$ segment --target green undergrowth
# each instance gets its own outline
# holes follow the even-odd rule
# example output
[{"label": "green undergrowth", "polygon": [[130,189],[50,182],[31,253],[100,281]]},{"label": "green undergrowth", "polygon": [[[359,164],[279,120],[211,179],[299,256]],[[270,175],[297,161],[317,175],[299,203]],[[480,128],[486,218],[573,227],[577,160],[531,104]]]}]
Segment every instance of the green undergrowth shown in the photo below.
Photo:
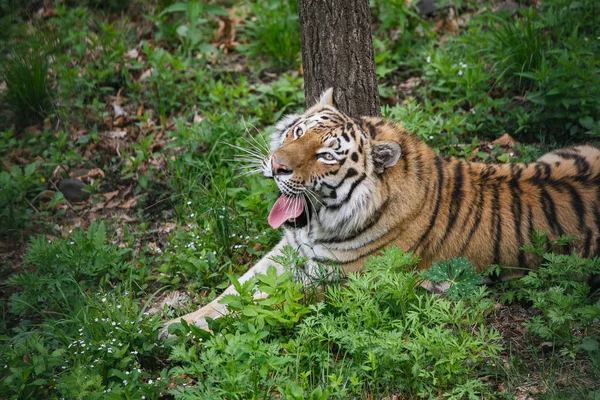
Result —
[{"label": "green undergrowth", "polygon": [[[272,271],[238,287],[242,296],[225,298],[232,315],[210,322],[214,335],[186,326],[175,326],[176,339],[157,341],[159,322],[204,306],[267,252],[281,236],[267,225],[268,213],[277,196],[274,184],[258,176],[259,159],[266,153],[273,124],[284,115],[305,108],[296,2],[283,0],[253,2],[222,0],[77,1],[33,3],[0,0],[0,85],[0,132],[0,261],[4,287],[0,300],[0,398],[290,398],[516,398],[526,391],[549,398],[593,398],[599,382],[598,297],[581,277],[598,269],[598,259],[585,261],[569,254],[569,238],[548,246],[539,234],[530,249],[543,266],[521,280],[486,288],[465,258],[442,261],[423,273],[415,272],[412,257],[392,249],[372,261],[365,273],[343,280],[332,266],[322,266],[323,277],[304,290],[295,281],[301,270],[276,278]],[[511,12],[497,10],[497,4],[468,1],[436,2],[439,10],[423,17],[415,1],[371,0],[376,69],[383,115],[400,123],[442,154],[491,162],[530,161],[560,145],[599,140],[599,14],[593,0],[547,0],[535,7],[523,1]],[[84,181],[84,202],[67,199],[58,188],[61,181],[70,177]],[[510,324],[523,329],[514,337],[500,321],[503,309],[523,309],[526,315]],[[450,287],[446,295],[430,295],[416,285],[424,279]],[[489,143],[506,132],[521,142],[510,149]],[[252,284],[271,295],[268,299],[252,300]],[[292,251],[280,263],[302,264]]]},{"label": "green undergrowth", "polygon": [[[529,329],[527,340],[547,342],[556,348],[556,360],[588,359],[588,373],[598,375],[598,334],[594,327],[599,318],[600,303],[589,296],[589,285],[575,278],[600,271],[600,259],[582,260],[574,256],[547,253],[541,234],[529,250],[544,260],[541,268],[495,293],[478,284],[481,278],[464,258],[435,263],[427,272],[416,272],[417,259],[395,248],[386,249],[380,256],[370,258],[361,274],[350,273],[342,282],[329,275],[316,285],[305,287],[292,279],[301,260],[291,248],[277,259],[288,271],[277,277],[274,267],[244,283],[233,282],[240,296],[227,296],[221,301],[229,307],[230,314],[209,322],[210,333],[184,323],[169,327],[175,337],[162,342],[158,337],[161,310],[151,309],[163,289],[155,289],[147,260],[132,258],[132,249],[108,244],[113,236],[102,223],[91,225],[89,231],[75,230],[71,237],[48,241],[44,238],[33,239],[27,252],[24,272],[14,275],[4,286],[12,292],[8,309],[21,320],[3,328],[0,365],[4,365],[0,393],[9,398],[67,397],[72,398],[156,398],[167,393],[177,398],[363,398],[399,395],[425,399],[443,392],[447,398],[496,397],[495,384],[507,374],[500,360],[506,349],[499,331],[490,324],[498,300],[527,303],[537,315],[522,326]],[[448,295],[431,294],[418,287],[423,278],[451,284]],[[270,296],[263,299],[253,299],[256,288]],[[187,262],[201,264],[203,257],[192,255]],[[594,386],[576,388],[582,393],[591,394]],[[157,260],[169,260],[169,255],[159,252]],[[206,272],[216,267],[208,264]],[[556,246],[565,246],[563,239]]]},{"label": "green undergrowth", "polygon": [[[492,361],[502,348],[498,331],[482,324],[493,309],[493,301],[485,289],[477,290],[463,300],[454,301],[420,291],[417,287],[419,276],[414,269],[416,260],[396,249],[387,249],[381,256],[372,258],[363,274],[350,274],[343,285],[329,285],[320,302],[308,305],[302,302],[301,284],[290,282],[289,272],[276,278],[274,267],[265,274],[236,287],[241,296],[229,296],[222,301],[229,306],[231,314],[210,323],[214,337],[186,324],[174,327],[170,330],[185,340],[173,348],[170,360],[182,364],[171,371],[180,376],[197,376],[196,388],[177,390],[176,398],[266,398],[280,395],[291,399],[314,398],[380,397],[396,393],[425,399],[442,391],[452,398],[481,395],[490,389],[476,377],[485,370],[493,370]],[[270,297],[256,301],[252,299],[255,285]]]}]

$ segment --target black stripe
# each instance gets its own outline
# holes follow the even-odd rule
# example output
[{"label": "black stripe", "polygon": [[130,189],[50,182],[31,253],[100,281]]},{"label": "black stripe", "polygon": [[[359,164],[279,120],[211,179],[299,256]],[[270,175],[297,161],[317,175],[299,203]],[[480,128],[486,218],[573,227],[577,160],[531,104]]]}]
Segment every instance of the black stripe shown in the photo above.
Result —
[{"label": "black stripe", "polygon": [[591,251],[592,231],[588,229],[586,232],[585,243],[584,241],[583,252],[583,258],[589,258]]},{"label": "black stripe", "polygon": [[463,254],[470,242],[474,234],[478,229],[482,219],[483,208],[485,187],[482,185],[476,185],[472,175],[471,179],[473,183],[473,192],[477,194],[477,204],[473,206],[475,210],[474,222],[468,235],[466,240],[462,246],[459,255],[463,255]]},{"label": "black stripe", "polygon": [[493,264],[500,265],[500,245],[502,233],[501,230],[501,220],[499,200],[499,188],[500,182],[492,186],[492,196],[491,213],[492,227],[494,230],[491,234],[495,236],[493,240],[494,246],[493,255]]},{"label": "black stripe", "polygon": [[[596,244],[596,248],[595,255],[596,255],[600,256],[600,199],[596,204],[596,209],[594,210],[594,214],[596,226],[596,233],[597,237]],[[600,186],[597,190],[600,197]]]},{"label": "black stripe", "polygon": [[422,160],[420,152],[416,152],[415,156],[415,160],[414,164],[415,164],[416,175],[417,179],[421,180],[423,172],[424,166],[423,160]]},{"label": "black stripe", "polygon": [[332,261],[340,265],[344,265],[352,263],[358,260],[369,256],[375,253],[385,247],[398,237],[396,236],[390,236],[392,237],[384,241],[378,246],[373,249],[350,260],[345,261],[337,260],[326,259],[319,257],[312,257],[312,259],[318,262],[325,262]]},{"label": "black stripe", "polygon": [[551,177],[551,173],[552,169],[550,165],[545,162],[539,162],[538,165],[539,163],[542,167],[544,171],[545,176],[544,178],[545,180],[549,180]]},{"label": "black stripe", "polygon": [[585,217],[586,209],[582,199],[580,195],[576,189],[570,184],[564,181],[549,181],[550,185],[560,191],[565,188],[568,191],[571,198],[571,206],[578,218],[578,229],[581,233],[586,230]]},{"label": "black stripe", "polygon": [[351,199],[353,192],[360,183],[366,178],[366,174],[362,174],[356,181],[354,181],[347,195],[340,203],[333,205],[326,205],[325,207],[328,209],[333,210],[338,209],[347,202]]},{"label": "black stripe", "polygon": [[[365,224],[359,228],[351,232],[347,235],[343,237],[336,237],[322,240],[318,240],[314,243],[321,244],[340,244],[354,239],[360,235],[374,226],[380,219],[387,209],[389,205],[389,196],[385,201],[380,207],[377,212],[373,214]],[[361,245],[360,247],[363,247],[376,240],[380,238],[379,237]]]},{"label": "black stripe", "polygon": [[527,240],[528,243],[533,243],[533,240],[532,240],[534,232],[533,213],[532,207],[530,206],[529,205],[528,212],[528,234],[529,236]]},{"label": "black stripe", "polygon": [[425,231],[411,248],[412,249],[408,251],[412,251],[416,252],[421,243],[429,234],[433,228],[435,224],[439,210],[441,201],[442,200],[444,179],[443,166],[443,160],[439,155],[435,155],[434,164],[437,172],[438,182],[438,187],[434,210],[429,222],[429,224]]},{"label": "black stripe", "polygon": [[[578,154],[571,153],[568,149],[557,151],[553,153],[561,158],[568,160],[574,160],[574,164],[577,169],[578,174],[584,174],[588,172],[590,166],[587,160],[582,156]],[[573,151],[574,149],[570,149]]]},{"label": "black stripe", "polygon": [[525,263],[525,255],[521,248],[523,245],[523,240],[521,228],[522,222],[522,211],[521,196],[522,192],[519,185],[519,180],[522,173],[522,169],[515,169],[515,165],[511,165],[512,176],[508,183],[511,196],[511,212],[513,217],[513,221],[516,241],[517,241],[518,261],[519,266],[524,265]]},{"label": "black stripe", "polygon": [[548,193],[544,187],[540,187],[540,192],[542,204],[542,208],[548,225],[551,229],[553,233],[557,234],[559,236],[564,234],[562,227],[557,222],[555,218],[557,214],[555,204],[551,197]]},{"label": "black stripe", "polygon": [[365,121],[365,124],[369,132],[369,134],[371,138],[375,138],[376,136],[376,128],[371,122],[367,121]]},{"label": "black stripe", "polygon": [[463,162],[459,161],[458,160],[454,168],[454,183],[450,201],[448,222],[441,242],[445,241],[456,222],[460,210],[460,206],[463,200],[462,197],[462,187],[464,178],[463,175]]},{"label": "black stripe", "polygon": [[[334,190],[340,188],[348,178],[356,175],[356,170],[353,168],[349,168],[346,172],[346,174],[342,180],[336,185],[330,185],[324,182],[323,185],[324,186],[330,189]],[[340,169],[336,170],[339,171],[339,170]]]}]

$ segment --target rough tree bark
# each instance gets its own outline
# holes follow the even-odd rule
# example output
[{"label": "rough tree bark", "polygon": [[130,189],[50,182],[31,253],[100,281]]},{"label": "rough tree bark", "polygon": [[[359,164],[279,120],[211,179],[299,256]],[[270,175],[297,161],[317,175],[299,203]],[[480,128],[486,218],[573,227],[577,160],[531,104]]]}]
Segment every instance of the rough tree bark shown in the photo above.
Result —
[{"label": "rough tree bark", "polygon": [[314,104],[323,90],[334,87],[334,102],[341,111],[354,117],[365,116],[380,116],[380,107],[375,70],[370,19],[369,0],[298,0],[306,100],[307,106]]}]

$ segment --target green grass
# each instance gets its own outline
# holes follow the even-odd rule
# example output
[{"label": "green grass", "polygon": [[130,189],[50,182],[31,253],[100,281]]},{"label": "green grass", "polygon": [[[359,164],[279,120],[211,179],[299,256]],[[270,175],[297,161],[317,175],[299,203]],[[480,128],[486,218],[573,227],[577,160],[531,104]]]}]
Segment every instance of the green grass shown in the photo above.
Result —
[{"label": "green grass", "polygon": [[[288,0],[188,2],[164,0],[99,5],[95,2],[57,2],[54,17],[30,20],[26,11],[0,0],[3,54],[15,50],[2,72],[8,88],[0,94],[0,115],[11,115],[0,134],[0,265],[4,283],[0,304],[0,397],[5,398],[290,398],[516,398],[530,390],[541,398],[596,398],[600,376],[598,295],[574,277],[598,270],[598,262],[549,252],[540,234],[531,250],[545,265],[521,280],[482,289],[465,259],[437,263],[425,275],[415,272],[411,256],[392,249],[371,261],[365,273],[340,282],[339,276],[327,277],[303,291],[288,274],[278,278],[270,273],[238,288],[243,295],[226,299],[232,314],[211,322],[212,334],[184,325],[172,326],[176,337],[163,342],[156,337],[161,321],[192,311],[211,300],[275,244],[281,234],[267,227],[267,215],[277,193],[272,183],[249,173],[256,165],[256,153],[263,154],[273,125],[282,115],[304,109],[303,78],[299,75],[300,47],[295,3]],[[572,142],[592,142],[599,137],[598,18],[593,1],[548,0],[536,9],[523,6],[515,13],[481,12],[482,5],[469,1],[455,2],[456,13],[466,19],[456,36],[436,32],[439,15],[426,20],[403,1],[372,0],[376,65],[385,116],[399,122],[443,154],[498,162],[534,160],[547,150]],[[57,189],[60,179],[79,176],[92,189],[89,202],[68,202]],[[238,23],[234,49],[214,47],[225,12]],[[414,286],[422,278],[453,282],[449,296],[431,295]],[[488,143],[506,132],[522,142],[510,152]],[[268,300],[251,301],[251,283],[272,294]],[[280,263],[293,265],[299,256],[291,251]],[[48,52],[21,51],[37,46],[48,46]],[[138,201],[128,208],[123,204],[135,197]]]},{"label": "green grass", "polygon": [[252,4],[252,10],[257,19],[247,21],[244,29],[247,36],[247,43],[242,50],[252,59],[259,57],[265,58],[274,70],[285,71],[297,67],[300,59],[300,30],[298,17],[297,5],[295,1],[285,0],[270,0]]},{"label": "green grass", "polygon": [[48,74],[49,68],[48,55],[36,48],[9,51],[0,65],[0,76],[7,85],[6,99],[13,111],[20,127],[26,126],[41,122],[52,111],[52,89]]}]

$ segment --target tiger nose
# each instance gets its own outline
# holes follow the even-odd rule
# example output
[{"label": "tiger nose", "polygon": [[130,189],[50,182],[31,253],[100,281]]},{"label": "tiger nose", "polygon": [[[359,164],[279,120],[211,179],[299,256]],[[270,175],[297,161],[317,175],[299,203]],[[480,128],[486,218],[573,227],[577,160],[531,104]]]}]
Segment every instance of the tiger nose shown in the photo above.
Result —
[{"label": "tiger nose", "polygon": [[285,165],[278,163],[274,155],[271,159],[271,161],[272,171],[274,175],[278,175],[291,174],[292,170],[288,169]]}]

